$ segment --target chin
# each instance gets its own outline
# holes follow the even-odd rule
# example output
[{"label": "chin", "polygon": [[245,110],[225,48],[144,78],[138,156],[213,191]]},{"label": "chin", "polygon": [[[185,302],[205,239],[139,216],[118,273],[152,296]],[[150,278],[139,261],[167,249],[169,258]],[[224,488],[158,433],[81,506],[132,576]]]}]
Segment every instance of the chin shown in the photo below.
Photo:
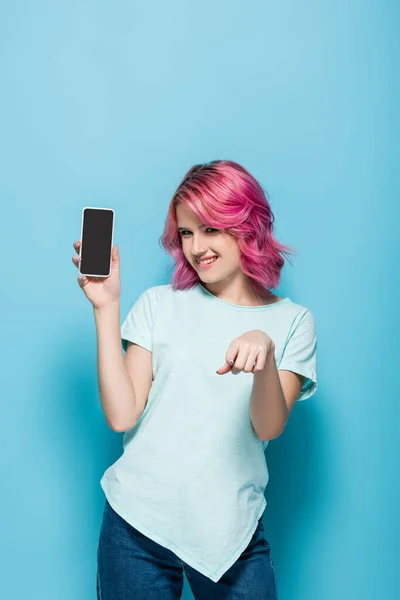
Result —
[{"label": "chin", "polygon": [[214,275],[215,276],[204,274],[199,274],[201,280],[203,280],[207,282],[215,282],[219,281],[223,279],[223,277]]}]

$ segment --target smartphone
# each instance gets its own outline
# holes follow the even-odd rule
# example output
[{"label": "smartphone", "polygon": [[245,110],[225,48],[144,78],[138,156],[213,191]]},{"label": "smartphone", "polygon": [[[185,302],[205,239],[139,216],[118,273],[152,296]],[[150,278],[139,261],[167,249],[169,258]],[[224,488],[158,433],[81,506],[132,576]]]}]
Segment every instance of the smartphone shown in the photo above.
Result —
[{"label": "smartphone", "polygon": [[79,272],[84,275],[98,277],[108,277],[111,273],[112,253],[114,229],[114,210],[110,208],[90,207],[84,207],[82,211],[80,256],[82,259],[79,264]]}]

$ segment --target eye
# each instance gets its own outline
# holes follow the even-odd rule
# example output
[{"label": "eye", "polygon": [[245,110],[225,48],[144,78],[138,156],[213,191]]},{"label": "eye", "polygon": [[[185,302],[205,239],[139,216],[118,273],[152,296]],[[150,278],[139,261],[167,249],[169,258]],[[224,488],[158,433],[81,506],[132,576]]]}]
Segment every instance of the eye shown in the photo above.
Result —
[{"label": "eye", "polygon": [[[180,232],[181,236],[185,236],[191,233],[187,230],[183,230]],[[211,230],[213,232],[219,231],[217,229],[211,228],[206,228],[206,232],[207,230]]]}]

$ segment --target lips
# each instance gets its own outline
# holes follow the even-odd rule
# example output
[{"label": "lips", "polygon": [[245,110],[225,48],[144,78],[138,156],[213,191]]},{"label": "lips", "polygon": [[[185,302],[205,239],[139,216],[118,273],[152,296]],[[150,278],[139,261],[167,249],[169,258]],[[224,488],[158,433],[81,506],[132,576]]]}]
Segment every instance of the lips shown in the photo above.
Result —
[{"label": "lips", "polygon": [[[215,255],[209,255],[211,256],[203,257],[201,260],[201,261],[205,260],[209,260],[213,258],[219,258]],[[199,260],[196,260],[196,263],[199,264],[200,264]]]},{"label": "lips", "polygon": [[210,269],[214,266],[217,261],[219,257],[215,257],[215,259],[210,262],[206,263],[197,263],[197,269],[200,270],[206,270]]}]

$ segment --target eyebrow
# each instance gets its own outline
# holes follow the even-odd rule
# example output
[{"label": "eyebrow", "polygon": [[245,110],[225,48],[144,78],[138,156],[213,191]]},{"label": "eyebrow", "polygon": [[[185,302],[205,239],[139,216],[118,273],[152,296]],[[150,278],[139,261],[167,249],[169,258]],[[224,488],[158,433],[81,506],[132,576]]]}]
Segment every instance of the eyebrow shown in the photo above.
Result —
[{"label": "eyebrow", "polygon": [[[188,230],[191,228],[185,227],[178,227],[178,229],[179,231],[184,230]],[[205,227],[205,224],[201,224],[201,227]]]}]

